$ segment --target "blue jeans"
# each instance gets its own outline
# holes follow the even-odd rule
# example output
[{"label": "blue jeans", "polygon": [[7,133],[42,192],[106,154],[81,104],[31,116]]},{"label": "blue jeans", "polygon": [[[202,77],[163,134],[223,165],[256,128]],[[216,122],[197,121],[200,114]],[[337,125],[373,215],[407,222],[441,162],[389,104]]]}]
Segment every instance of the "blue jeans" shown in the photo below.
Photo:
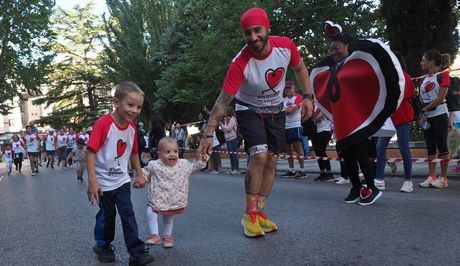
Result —
[{"label": "blue jeans", "polygon": [[[238,171],[239,169],[239,162],[238,155],[236,154],[229,154],[230,161],[231,165],[231,169],[232,171],[234,170]],[[237,138],[234,139],[226,142],[227,148],[229,152],[237,152],[238,150],[238,142]]]},{"label": "blue jeans", "polygon": [[183,155],[185,151],[185,140],[177,140],[178,145],[180,150],[179,151],[179,158],[183,158]]},{"label": "blue jeans", "polygon": [[304,156],[310,156],[310,150],[308,142],[308,137],[301,134],[300,135],[300,139],[304,153]]},{"label": "blue jeans", "polygon": [[144,242],[138,238],[138,228],[131,200],[130,182],[129,182],[114,190],[108,191],[104,191],[103,195],[99,193],[99,205],[100,209],[96,216],[96,224],[94,230],[94,236],[98,246],[103,246],[111,244],[115,236],[115,225],[117,210],[121,220],[124,238],[128,251],[128,252],[132,257],[144,251],[145,247]]},{"label": "blue jeans", "polygon": [[[407,181],[411,180],[412,166],[412,160],[409,146],[410,130],[410,123],[406,123],[396,127],[398,143],[398,145],[403,161],[405,176],[405,180]],[[377,166],[375,179],[383,180],[386,161],[386,153],[387,147],[390,141],[391,137],[380,137],[377,146]]]}]

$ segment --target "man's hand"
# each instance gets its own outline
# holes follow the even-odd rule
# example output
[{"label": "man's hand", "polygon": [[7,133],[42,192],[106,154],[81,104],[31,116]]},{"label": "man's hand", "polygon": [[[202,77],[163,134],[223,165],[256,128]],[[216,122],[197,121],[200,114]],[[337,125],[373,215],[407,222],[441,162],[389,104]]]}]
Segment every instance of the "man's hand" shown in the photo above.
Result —
[{"label": "man's hand", "polygon": [[196,152],[199,154],[205,154],[203,153],[210,154],[212,153],[212,147],[214,140],[214,139],[210,137],[205,137],[204,135],[201,139],[199,147],[198,147]]},{"label": "man's hand", "polygon": [[99,204],[99,192],[102,196],[103,193],[99,183],[96,181],[89,181],[87,191],[88,199],[91,203],[92,204],[97,203],[98,206]]},{"label": "man's hand", "polygon": [[313,112],[313,104],[311,100],[307,98],[306,98],[302,100],[302,105],[304,109],[304,115],[302,120],[306,120],[310,118],[312,116]]},{"label": "man's hand", "polygon": [[134,188],[143,188],[145,186],[146,180],[145,176],[142,173],[141,175],[137,175],[135,179],[133,184]]}]

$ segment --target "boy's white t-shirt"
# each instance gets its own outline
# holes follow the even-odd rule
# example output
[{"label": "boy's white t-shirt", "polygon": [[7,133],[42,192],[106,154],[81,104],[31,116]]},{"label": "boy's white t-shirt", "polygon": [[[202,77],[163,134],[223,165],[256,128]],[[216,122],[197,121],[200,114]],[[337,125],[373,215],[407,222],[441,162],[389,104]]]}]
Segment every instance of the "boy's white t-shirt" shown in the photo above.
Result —
[{"label": "boy's white t-shirt", "polygon": [[109,191],[114,190],[131,181],[128,172],[128,162],[132,154],[138,154],[138,146],[135,125],[131,120],[125,128],[120,127],[111,116],[109,113],[99,118],[93,125],[93,130],[88,142],[87,147],[96,153],[95,163],[96,177],[103,191]]},{"label": "boy's white t-shirt", "polygon": [[49,135],[49,134],[45,136],[45,150],[48,151],[54,151],[56,148],[56,137],[53,135]]},{"label": "boy's white t-shirt", "polygon": [[10,147],[10,149],[5,149],[3,152],[3,157],[6,162],[12,162],[13,160],[13,151]]},{"label": "boy's white t-shirt", "polygon": [[39,152],[39,143],[40,139],[38,135],[35,133],[32,133],[24,135],[24,138],[26,145],[27,152],[31,152],[36,153],[34,152]]},{"label": "boy's white t-shirt", "polygon": [[12,144],[12,148],[15,154],[16,153],[23,153],[24,151],[23,145],[25,145],[19,140],[17,141],[13,141]]},{"label": "boy's white t-shirt", "polygon": [[63,147],[67,147],[68,143],[68,141],[67,134],[63,133],[65,134],[58,134],[57,137],[57,147],[59,148]]},{"label": "boy's white t-shirt", "polygon": [[76,133],[69,133],[67,134],[68,142],[68,147],[73,149],[77,147],[76,142],[77,141],[77,137]]}]

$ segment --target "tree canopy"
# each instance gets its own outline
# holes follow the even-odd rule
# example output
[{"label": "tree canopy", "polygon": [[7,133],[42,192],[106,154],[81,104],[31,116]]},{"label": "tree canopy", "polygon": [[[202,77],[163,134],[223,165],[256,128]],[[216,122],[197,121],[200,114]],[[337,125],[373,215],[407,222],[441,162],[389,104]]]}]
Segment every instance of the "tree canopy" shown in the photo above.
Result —
[{"label": "tree canopy", "polygon": [[28,1],[16,0],[9,0],[5,1],[0,1],[0,97],[0,113],[7,113],[11,107],[3,101],[5,100],[12,100],[14,96],[21,96],[22,93],[27,92],[32,95],[36,95],[40,94],[40,87],[45,81],[45,76],[49,70],[48,66],[54,56],[50,51],[50,46],[54,39],[51,29],[50,17],[55,3],[54,0],[32,0]]},{"label": "tree canopy", "polygon": [[37,123],[48,124],[54,127],[61,126],[84,127],[89,125],[103,113],[112,110],[111,103],[111,82],[107,81],[101,67],[102,59],[101,55],[103,48],[101,41],[105,34],[101,20],[96,14],[92,13],[93,3],[89,2],[84,5],[77,5],[71,10],[65,10],[58,8],[52,18],[53,24],[53,29],[58,39],[51,49],[58,55],[53,65],[53,70],[48,76],[47,94],[33,102],[40,104],[45,104],[52,107],[52,113],[40,119]]},{"label": "tree canopy", "polygon": [[412,75],[420,75],[422,71],[419,64],[423,54],[427,50],[434,48],[440,50],[441,53],[447,53],[451,55],[453,60],[458,52],[459,46],[458,24],[459,8],[457,1],[447,0],[429,0],[413,1],[381,0],[381,12],[386,24],[386,34],[392,49],[400,51],[405,57],[408,73]]}]

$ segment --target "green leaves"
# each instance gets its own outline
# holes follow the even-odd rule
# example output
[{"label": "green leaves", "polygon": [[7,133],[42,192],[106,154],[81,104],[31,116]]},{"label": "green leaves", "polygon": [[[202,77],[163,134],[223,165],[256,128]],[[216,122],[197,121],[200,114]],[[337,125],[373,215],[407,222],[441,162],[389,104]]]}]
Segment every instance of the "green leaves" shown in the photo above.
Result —
[{"label": "green leaves", "polygon": [[101,114],[111,111],[111,82],[106,79],[101,66],[103,61],[100,54],[103,50],[102,40],[105,35],[102,22],[98,15],[91,13],[94,5],[90,2],[82,6],[78,5],[71,10],[65,10],[58,8],[52,18],[54,32],[56,36],[56,42],[51,48],[57,55],[53,66],[53,70],[48,76],[47,94],[33,102],[37,104],[44,104],[52,109],[52,113],[47,117],[43,117],[36,123],[49,124],[53,127],[63,126],[82,127],[90,125]]},{"label": "green leaves", "polygon": [[[49,20],[54,4],[54,0],[33,0],[29,1],[13,0],[9,0],[0,2],[0,99],[11,99],[15,96],[19,96],[23,92],[27,92],[31,95],[40,93],[39,87],[45,82],[45,77],[49,70],[48,66],[54,56],[50,50],[50,46],[54,39],[50,26]],[[0,103],[0,112],[5,113],[9,111],[10,107],[4,103]]]},{"label": "green leaves", "polygon": [[404,55],[406,60],[408,73],[414,76],[423,74],[419,64],[423,54],[426,50],[435,48],[439,50],[443,53],[451,54],[453,60],[459,48],[458,24],[459,8],[457,1],[443,0],[409,1],[381,0],[381,11],[386,23],[386,33],[392,49],[400,51]]}]

